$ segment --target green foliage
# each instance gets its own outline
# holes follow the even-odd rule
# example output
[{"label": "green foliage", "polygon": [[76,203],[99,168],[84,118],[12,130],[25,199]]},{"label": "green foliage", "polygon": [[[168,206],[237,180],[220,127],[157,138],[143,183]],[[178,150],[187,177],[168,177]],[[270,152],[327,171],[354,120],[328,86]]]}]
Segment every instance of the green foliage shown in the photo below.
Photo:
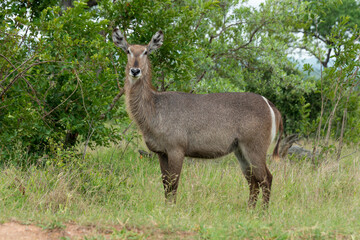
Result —
[{"label": "green foliage", "polygon": [[[360,32],[356,25],[351,29],[352,35],[348,36],[349,29],[348,28],[349,18],[345,17],[340,19],[341,21],[334,26],[327,38],[333,43],[332,46],[336,55],[334,56],[334,65],[326,69],[323,73],[324,77],[322,86],[324,103],[325,115],[328,119],[327,128],[332,121],[334,126],[331,130],[331,136],[334,138],[339,138],[341,130],[342,121],[343,117],[347,118],[344,123],[348,125],[345,131],[346,142],[358,142],[359,130],[355,119],[359,119],[360,109],[358,104],[359,100],[358,88],[359,82],[359,75],[358,71],[360,67],[360,59],[359,57],[360,47],[357,41]],[[347,114],[344,115],[344,110],[347,109]],[[334,111],[334,120],[331,116]]]},{"label": "green foliage", "polygon": [[[311,40],[314,35],[314,20],[324,18],[327,22],[328,11],[336,6],[325,2],[281,0],[267,1],[257,9],[251,8],[236,0],[220,1],[170,1],[166,0],[146,1],[122,1],[100,0],[95,7],[89,7],[87,0],[72,1],[72,7],[65,9],[62,1],[31,1],[7,0],[1,3],[0,22],[0,92],[1,96],[0,115],[1,162],[8,161],[18,146],[25,148],[27,156],[49,154],[54,146],[70,148],[80,141],[91,147],[119,141],[122,137],[121,133],[129,123],[122,98],[119,94],[123,86],[126,56],[112,44],[111,31],[117,25],[124,32],[129,43],[147,44],[154,32],[162,28],[165,35],[164,45],[151,56],[153,68],[153,81],[156,88],[161,91],[171,90],[200,93],[234,91],[251,91],[265,96],[279,108],[284,116],[286,131],[310,135],[313,131],[320,109],[320,87],[329,88],[325,91],[330,100],[335,77],[336,68],[328,75],[322,87],[314,78],[306,76],[288,55],[298,38],[294,33],[300,29],[308,33],[304,35],[303,43],[309,43],[310,50],[317,45]],[[353,11],[348,12],[342,7],[337,16],[345,16],[342,21],[336,20],[336,26],[325,32],[331,48],[337,53],[336,60],[349,74],[354,67],[351,62],[358,48],[351,44],[358,30],[355,26],[357,16]],[[354,118],[359,111],[351,112],[348,119],[349,129],[359,125]],[[346,106],[357,110],[355,91]],[[303,70],[310,72],[313,68],[306,64]],[[340,108],[344,108],[346,104],[341,101]],[[356,137],[351,137],[352,141],[357,141]],[[317,3],[320,7],[314,8]]]},{"label": "green foliage", "polygon": [[[1,34],[2,43],[2,54],[7,58],[1,58],[2,84],[1,92],[12,83],[14,83],[3,96],[4,107],[0,115],[2,151],[5,157],[10,154],[14,145],[18,143],[27,148],[30,153],[41,153],[48,150],[51,138],[57,144],[68,144],[65,140],[68,134],[79,136],[84,141],[91,137],[90,144],[95,143],[102,145],[119,139],[118,128],[105,125],[105,120],[113,117],[122,118],[125,114],[124,109],[118,112],[108,111],[108,107],[118,90],[116,84],[117,77],[113,68],[119,68],[119,63],[114,61],[113,57],[114,47],[112,43],[105,40],[104,36],[99,34],[102,30],[108,33],[107,20],[93,21],[96,16],[96,12],[86,10],[86,4],[76,1],[73,8],[63,11],[57,6],[47,8],[41,12],[39,19],[30,22],[24,17],[17,16],[14,22],[9,15],[3,22]],[[23,27],[16,28],[19,22]],[[26,27],[28,34],[23,36]],[[105,117],[102,121],[102,113]]]},{"label": "green foliage", "polygon": [[297,131],[304,134],[305,136],[309,136],[312,131],[310,131],[311,129],[311,125],[309,120],[311,111],[310,107],[310,103],[306,103],[306,101],[304,97],[300,97],[299,102],[300,100],[300,106],[298,107],[301,119],[300,117],[300,120],[299,129],[297,129]]},{"label": "green foliage", "polygon": [[[347,30],[353,33],[353,29],[360,21],[360,13],[358,10],[360,6],[359,1],[355,0],[317,0],[311,0],[309,6],[308,6],[311,10],[310,18],[311,24],[305,29],[307,33],[317,34],[327,39],[327,38],[340,22],[340,19],[344,17],[350,18],[346,25]],[[330,39],[329,43],[333,42]]]},{"label": "green foliage", "polygon": [[[318,96],[317,100],[311,97],[312,101],[317,101],[318,109],[318,113],[320,109],[324,113],[321,117],[317,114],[315,123],[321,125],[317,137],[325,137],[326,141],[324,148],[328,148],[329,138],[339,139],[348,143],[359,141],[356,121],[354,118],[358,119],[360,110],[357,104],[351,104],[351,101],[359,101],[358,87],[359,81],[358,75],[359,61],[359,54],[360,50],[358,42],[358,37],[360,33],[357,25],[360,20],[359,6],[359,1],[353,0],[309,1],[306,6],[308,14],[304,15],[298,27],[298,31],[304,34],[300,41],[295,44],[301,48],[306,50],[320,61],[322,69],[321,78],[316,84],[317,89],[316,93]],[[315,66],[304,65],[304,71],[309,71]],[[329,148],[335,148],[334,145]]]}]

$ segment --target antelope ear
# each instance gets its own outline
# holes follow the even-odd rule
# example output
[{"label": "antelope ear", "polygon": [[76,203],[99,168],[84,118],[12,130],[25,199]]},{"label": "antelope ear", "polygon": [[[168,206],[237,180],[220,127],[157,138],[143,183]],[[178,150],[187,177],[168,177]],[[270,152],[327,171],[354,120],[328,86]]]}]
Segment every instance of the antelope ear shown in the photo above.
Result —
[{"label": "antelope ear", "polygon": [[116,28],[113,30],[112,37],[113,41],[116,46],[120,47],[123,51],[127,52],[128,48],[128,44],[124,36],[118,28]]},{"label": "antelope ear", "polygon": [[155,50],[159,48],[163,44],[163,40],[164,36],[162,31],[161,30],[157,32],[156,31],[155,35],[154,35],[149,43],[147,49],[148,47],[148,52],[150,53]]}]

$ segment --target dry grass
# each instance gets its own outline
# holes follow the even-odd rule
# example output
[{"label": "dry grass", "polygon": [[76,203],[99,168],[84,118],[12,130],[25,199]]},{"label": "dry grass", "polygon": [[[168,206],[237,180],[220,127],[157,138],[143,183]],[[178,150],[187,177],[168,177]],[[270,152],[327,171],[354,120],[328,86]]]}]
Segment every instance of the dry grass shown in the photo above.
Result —
[{"label": "dry grass", "polygon": [[[264,212],[260,206],[254,210],[247,209],[248,186],[234,157],[230,156],[222,159],[208,161],[187,159],[182,174],[177,204],[173,206],[164,205],[163,189],[157,160],[152,158],[140,158],[135,148],[131,147],[123,155],[123,149],[111,148],[92,152],[85,160],[75,159],[63,166],[54,162],[41,168],[31,167],[24,171],[14,167],[3,167],[0,174],[0,221],[8,221],[12,219],[55,227],[65,225],[70,222],[112,230],[110,237],[143,239],[161,237],[168,238],[200,238],[221,239],[226,238],[271,239],[348,239],[360,237],[360,167],[359,154],[353,154],[337,162],[330,160],[315,166],[305,160],[296,162],[285,160],[278,163],[270,162],[269,167],[274,176],[272,196],[269,209]],[[343,155],[353,152],[353,149],[347,149]],[[119,224],[124,227],[115,230]]]}]

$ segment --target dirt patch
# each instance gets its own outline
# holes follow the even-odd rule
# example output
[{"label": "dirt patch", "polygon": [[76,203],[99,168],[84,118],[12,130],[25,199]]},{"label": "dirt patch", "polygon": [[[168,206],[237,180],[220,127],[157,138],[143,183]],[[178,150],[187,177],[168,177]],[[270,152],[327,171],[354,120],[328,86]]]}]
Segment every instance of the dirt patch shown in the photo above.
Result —
[{"label": "dirt patch", "polygon": [[14,221],[12,222],[8,222],[0,225],[0,240],[56,240],[64,238],[73,239],[83,239],[86,237],[93,237],[100,236],[106,239],[126,239],[130,238],[135,239],[139,238],[144,239],[192,239],[196,233],[176,231],[169,231],[151,228],[146,228],[142,229],[138,228],[131,228],[118,225],[116,226],[109,227],[109,229],[98,229],[94,226],[82,226],[74,224],[65,224],[63,228],[48,229],[44,229],[38,226],[32,224],[26,225]]},{"label": "dirt patch", "polygon": [[49,230],[45,230],[40,227],[33,225],[27,225],[21,224],[17,222],[9,222],[0,225],[0,240],[46,240],[59,239],[65,237],[72,239],[81,239],[86,236],[92,236],[97,235],[95,228],[88,227],[84,227],[70,224],[64,225],[67,226],[63,229],[58,228]]}]

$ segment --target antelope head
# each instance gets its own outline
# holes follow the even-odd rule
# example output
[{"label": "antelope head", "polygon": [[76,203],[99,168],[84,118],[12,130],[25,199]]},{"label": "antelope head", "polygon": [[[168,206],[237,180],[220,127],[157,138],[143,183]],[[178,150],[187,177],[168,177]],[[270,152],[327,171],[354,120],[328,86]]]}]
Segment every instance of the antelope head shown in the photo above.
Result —
[{"label": "antelope head", "polygon": [[127,55],[128,62],[126,68],[126,74],[131,84],[133,84],[144,75],[147,75],[150,67],[148,56],[150,53],[157,49],[162,45],[163,41],[163,34],[161,30],[155,33],[150,42],[146,45],[129,45],[126,40],[124,36],[118,28],[115,28],[113,31],[112,37],[114,44],[122,49]]}]

